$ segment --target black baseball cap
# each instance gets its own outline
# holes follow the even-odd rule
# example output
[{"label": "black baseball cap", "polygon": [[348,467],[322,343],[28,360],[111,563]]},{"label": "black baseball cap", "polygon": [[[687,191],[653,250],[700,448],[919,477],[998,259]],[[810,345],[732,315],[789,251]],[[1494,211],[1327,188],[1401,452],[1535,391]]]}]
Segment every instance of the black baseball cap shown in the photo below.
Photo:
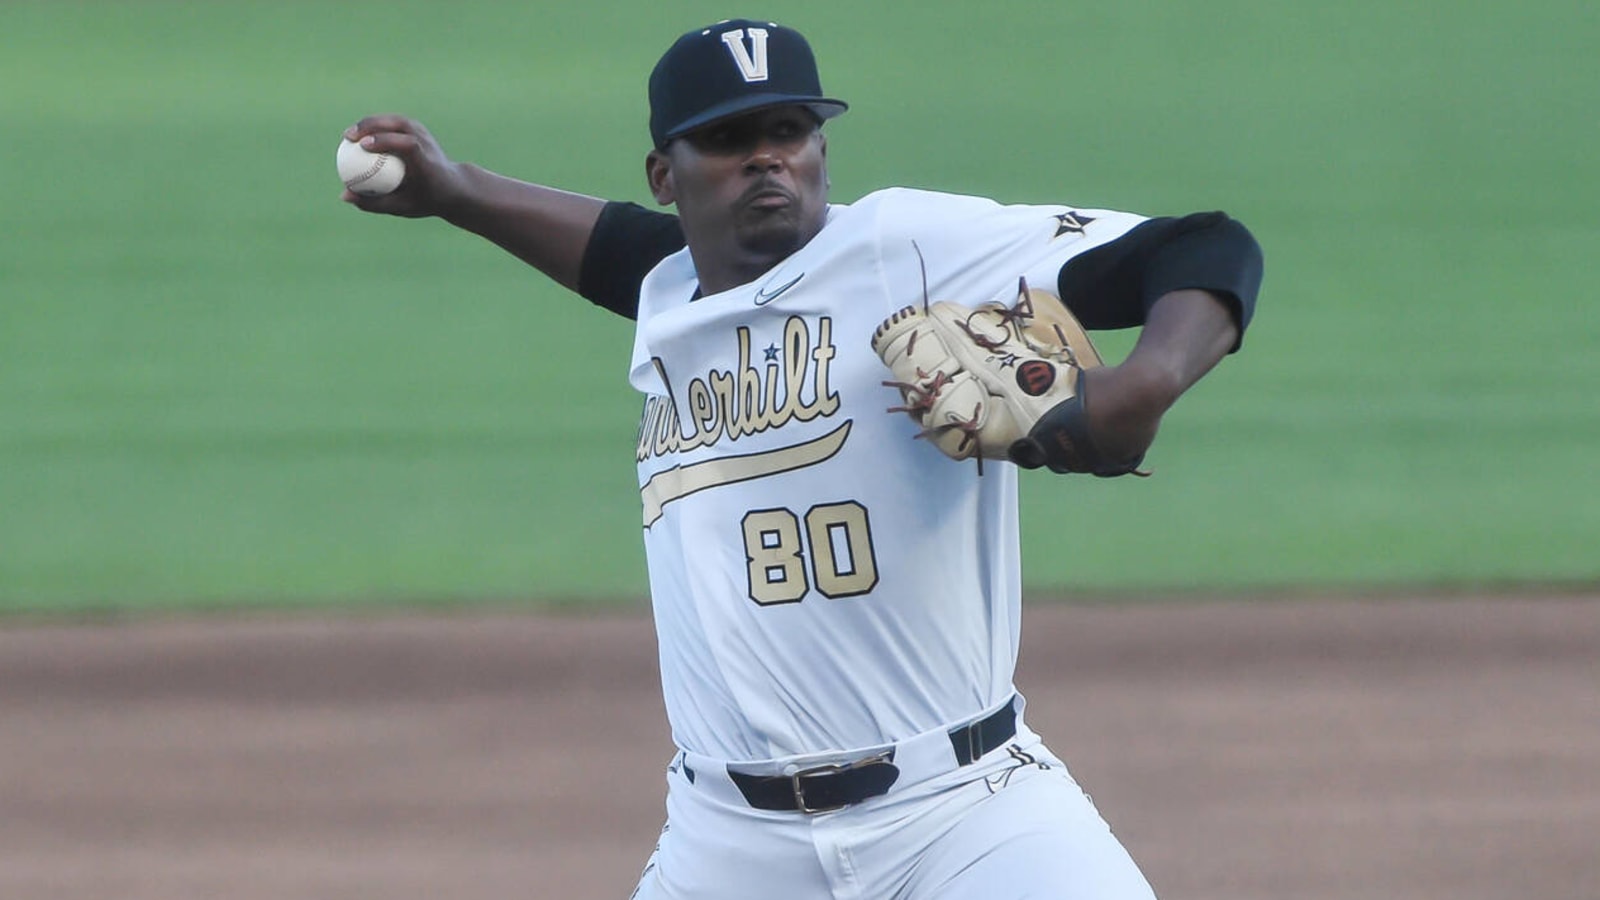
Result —
[{"label": "black baseball cap", "polygon": [[682,35],[659,60],[649,78],[650,132],[658,149],[676,137],[721,119],[775,106],[803,104],[825,121],[846,111],[847,103],[823,96],[814,55],[806,39],[793,29],[770,22],[734,18]]}]

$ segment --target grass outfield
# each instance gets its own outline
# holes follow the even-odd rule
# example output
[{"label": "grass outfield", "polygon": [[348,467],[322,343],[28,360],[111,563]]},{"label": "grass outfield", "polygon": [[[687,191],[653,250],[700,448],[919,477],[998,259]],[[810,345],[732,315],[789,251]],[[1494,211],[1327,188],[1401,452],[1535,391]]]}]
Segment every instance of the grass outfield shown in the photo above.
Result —
[{"label": "grass outfield", "polygon": [[[441,224],[367,218],[339,203],[332,158],[340,129],[366,112],[403,111],[423,119],[456,157],[575,190],[644,202],[645,75],[679,30],[743,11],[720,4],[328,3],[0,2],[0,498],[0,610],[485,599],[588,602],[644,592],[631,448],[640,403],[624,380],[630,325],[557,290],[499,250]],[[1600,89],[1591,76],[1600,12],[1580,2],[1147,3],[989,4],[972,20],[966,4],[775,3],[758,10],[804,29],[816,44],[828,90],[853,104],[828,130],[835,200],[893,183],[1163,214],[1224,207],[1257,231],[1269,260],[1259,316],[1246,345],[1169,414],[1148,481],[1026,478],[1025,556],[1031,585],[1084,591],[1594,582],[1600,579],[1600,324],[1585,276],[1600,256],[1600,189],[1592,170]],[[1102,337],[1114,357],[1129,335]]]}]

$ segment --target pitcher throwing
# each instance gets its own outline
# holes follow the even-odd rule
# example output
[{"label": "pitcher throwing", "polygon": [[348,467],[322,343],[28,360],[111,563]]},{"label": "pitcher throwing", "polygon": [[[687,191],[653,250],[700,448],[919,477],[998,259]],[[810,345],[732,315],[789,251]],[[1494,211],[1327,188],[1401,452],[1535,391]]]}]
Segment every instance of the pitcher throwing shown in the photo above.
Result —
[{"label": "pitcher throwing", "polygon": [[[634,896],[702,900],[979,900],[1151,898],[1148,883],[1062,762],[1029,726],[1013,677],[1020,632],[1019,466],[1111,476],[1139,471],[1165,410],[1238,344],[1253,312],[1263,269],[1259,245],[1243,226],[1222,212],[1158,218],[1060,203],[1023,205],[896,187],[830,204],[824,124],[847,108],[822,90],[811,47],[797,31],[771,22],[735,19],[686,33],[665,52],[650,77],[649,191],[676,216],[516,180],[449,159],[422,125],[402,116],[366,117],[345,135],[406,162],[406,181],[391,195],[344,197],[363,211],[439,218],[486,237],[593,302],[636,321],[629,380],[645,397],[634,455],[666,707],[677,751],[667,770],[667,824]],[[1143,326],[1136,346],[1120,364],[1102,365],[1076,324],[1092,329]],[[1061,553],[1073,553],[1070,528],[1061,527]]]}]

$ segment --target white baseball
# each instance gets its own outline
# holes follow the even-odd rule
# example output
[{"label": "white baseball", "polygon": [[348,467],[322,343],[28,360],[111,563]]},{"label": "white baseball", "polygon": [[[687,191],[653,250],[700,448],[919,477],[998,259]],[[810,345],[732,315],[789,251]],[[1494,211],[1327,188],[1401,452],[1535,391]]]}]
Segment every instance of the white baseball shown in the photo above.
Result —
[{"label": "white baseball", "polygon": [[336,163],[339,176],[346,187],[357,194],[377,195],[386,194],[400,186],[405,174],[405,166],[401,159],[390,154],[371,152],[348,140],[342,139],[337,150]]}]

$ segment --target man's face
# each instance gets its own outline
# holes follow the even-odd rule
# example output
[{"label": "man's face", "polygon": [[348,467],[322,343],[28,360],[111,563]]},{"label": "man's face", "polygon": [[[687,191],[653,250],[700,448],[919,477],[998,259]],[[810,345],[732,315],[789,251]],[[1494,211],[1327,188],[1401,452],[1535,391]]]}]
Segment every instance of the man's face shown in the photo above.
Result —
[{"label": "man's face", "polygon": [[704,282],[709,275],[714,280],[739,279],[723,284],[707,285],[708,290],[722,290],[754,278],[806,244],[820,231],[826,216],[826,143],[815,115],[800,105],[763,110],[717,122],[670,142],[666,148],[652,152],[647,159],[647,172],[654,197],[663,204],[675,204],[691,251]]}]

